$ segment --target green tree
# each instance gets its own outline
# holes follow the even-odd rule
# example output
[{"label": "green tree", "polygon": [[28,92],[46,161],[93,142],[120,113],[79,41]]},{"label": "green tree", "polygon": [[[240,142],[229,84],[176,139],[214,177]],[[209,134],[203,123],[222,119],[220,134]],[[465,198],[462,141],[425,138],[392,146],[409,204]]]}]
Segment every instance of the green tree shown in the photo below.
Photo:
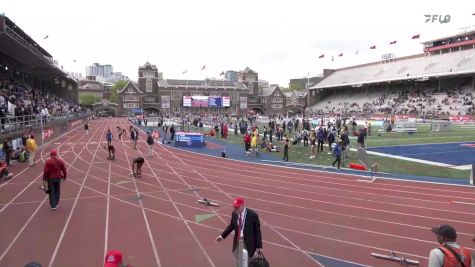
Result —
[{"label": "green tree", "polygon": [[100,101],[99,97],[96,96],[96,95],[89,93],[84,94],[80,95],[79,100],[80,100],[80,104],[83,105],[90,106],[99,101]]},{"label": "green tree", "polygon": [[114,102],[112,103],[117,103],[118,99],[117,91],[122,89],[127,85],[128,81],[124,80],[119,80],[121,81],[117,81],[112,88],[110,94],[109,101]]}]

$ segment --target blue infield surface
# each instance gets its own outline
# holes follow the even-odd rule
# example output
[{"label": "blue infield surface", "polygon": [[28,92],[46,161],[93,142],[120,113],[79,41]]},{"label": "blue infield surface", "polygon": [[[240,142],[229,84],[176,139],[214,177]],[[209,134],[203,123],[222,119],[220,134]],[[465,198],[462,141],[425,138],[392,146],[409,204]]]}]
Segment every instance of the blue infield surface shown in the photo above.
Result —
[{"label": "blue infield surface", "polygon": [[373,147],[367,149],[368,151],[372,151],[382,153],[411,158],[448,164],[456,166],[467,165],[475,163],[475,142],[460,142],[458,143],[428,144],[414,145],[389,146]]}]

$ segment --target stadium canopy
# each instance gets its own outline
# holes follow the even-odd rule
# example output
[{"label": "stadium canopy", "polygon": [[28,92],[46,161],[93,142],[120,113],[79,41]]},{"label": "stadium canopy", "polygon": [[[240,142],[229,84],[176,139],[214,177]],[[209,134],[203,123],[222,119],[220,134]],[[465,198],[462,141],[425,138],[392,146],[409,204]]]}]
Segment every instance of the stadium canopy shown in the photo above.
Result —
[{"label": "stadium canopy", "polygon": [[404,58],[400,58],[388,63],[382,63],[380,62],[345,68],[338,69],[318,83],[309,89],[319,89],[343,87],[359,87],[368,84],[372,84],[401,81],[418,80],[425,80],[431,78],[471,74],[475,74],[475,49],[469,49],[462,51],[437,55],[428,55],[422,54]]},{"label": "stadium canopy", "polygon": [[12,66],[18,71],[22,71],[30,74],[53,79],[57,77],[61,79],[67,79],[71,82],[75,83],[74,79],[70,78],[64,71],[57,66],[50,54],[37,43],[12,21],[8,17],[0,16],[0,58],[2,63]]}]

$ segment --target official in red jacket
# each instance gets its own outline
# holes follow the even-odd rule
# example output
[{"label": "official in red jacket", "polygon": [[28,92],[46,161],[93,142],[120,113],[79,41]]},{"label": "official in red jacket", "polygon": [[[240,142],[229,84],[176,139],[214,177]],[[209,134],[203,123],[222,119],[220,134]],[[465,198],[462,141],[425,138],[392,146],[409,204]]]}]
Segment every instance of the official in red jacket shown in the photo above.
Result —
[{"label": "official in red jacket", "polygon": [[56,150],[52,150],[50,153],[51,158],[46,161],[44,167],[43,181],[48,187],[50,191],[49,195],[49,199],[50,205],[52,210],[56,210],[59,206],[60,194],[60,186],[61,180],[65,181],[67,175],[66,170],[65,164],[62,160],[58,158]]}]

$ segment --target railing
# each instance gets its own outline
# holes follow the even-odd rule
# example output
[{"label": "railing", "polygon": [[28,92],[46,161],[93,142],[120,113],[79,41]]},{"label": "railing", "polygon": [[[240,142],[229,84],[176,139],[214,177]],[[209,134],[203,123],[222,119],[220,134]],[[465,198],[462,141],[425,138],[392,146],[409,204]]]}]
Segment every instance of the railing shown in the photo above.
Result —
[{"label": "railing", "polygon": [[88,116],[92,115],[92,112],[79,112],[81,113],[57,114],[49,115],[45,116],[40,114],[21,116],[14,116],[0,117],[1,131],[2,134],[18,132],[35,128],[51,123],[55,123],[68,121],[74,118]]}]

